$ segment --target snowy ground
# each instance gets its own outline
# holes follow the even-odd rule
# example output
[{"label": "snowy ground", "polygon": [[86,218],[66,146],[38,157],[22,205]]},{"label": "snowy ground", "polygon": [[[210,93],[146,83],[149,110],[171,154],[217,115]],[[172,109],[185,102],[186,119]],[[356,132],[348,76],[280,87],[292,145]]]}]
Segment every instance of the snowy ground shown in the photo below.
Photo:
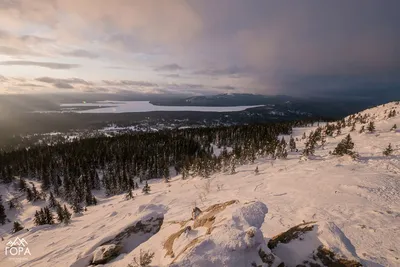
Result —
[{"label": "snowy ground", "polygon": [[[375,115],[376,130],[374,134],[351,132],[356,150],[360,155],[359,160],[354,161],[347,157],[338,158],[329,154],[337,144],[350,131],[350,126],[343,130],[341,136],[334,138],[327,138],[327,143],[324,149],[317,149],[316,156],[309,160],[301,160],[298,153],[290,153],[287,160],[258,159],[255,164],[238,167],[235,175],[218,174],[209,179],[202,179],[198,177],[183,180],[178,176],[173,178],[169,184],[156,180],[151,180],[151,194],[145,195],[138,191],[134,200],[125,200],[123,195],[106,198],[98,191],[99,205],[87,209],[83,216],[73,218],[71,225],[67,226],[59,225],[34,227],[32,220],[34,212],[44,203],[29,204],[23,201],[23,209],[16,216],[30,231],[22,231],[13,235],[9,234],[11,223],[2,227],[4,240],[0,245],[0,250],[4,251],[5,244],[17,236],[27,241],[32,255],[18,264],[0,252],[0,266],[87,266],[87,256],[100,244],[144,216],[154,213],[165,215],[161,231],[152,237],[143,236],[132,241],[125,252],[107,266],[127,266],[138,254],[140,250],[152,250],[155,254],[152,266],[167,266],[172,262],[165,257],[164,244],[170,235],[178,231],[181,226],[175,222],[189,220],[193,206],[204,209],[214,204],[234,200],[244,203],[259,201],[267,204],[268,212],[260,228],[265,238],[270,238],[304,221],[317,221],[320,225],[321,242],[332,246],[348,256],[358,259],[364,266],[400,266],[400,130],[390,131],[394,123],[400,126],[400,115],[389,119],[385,118],[384,110],[394,107],[400,112],[400,105],[388,104],[365,112]],[[289,266],[294,266],[303,260],[301,252],[304,245],[297,244],[298,255],[285,259],[285,253],[292,248],[281,246],[276,254]],[[293,137],[301,139],[303,132],[309,132],[315,128],[296,128]],[[382,152],[391,142],[395,153],[389,157],[383,157]],[[7,200],[7,188],[2,185],[0,193]],[[259,166],[260,174],[254,175],[255,166]],[[214,256],[218,259],[220,251],[216,251]],[[297,145],[301,149],[303,145],[300,140]],[[221,242],[228,237],[221,235]],[[197,230],[196,235],[201,235],[201,230]],[[191,266],[182,264],[176,266]],[[357,130],[361,127],[358,123]]]}]

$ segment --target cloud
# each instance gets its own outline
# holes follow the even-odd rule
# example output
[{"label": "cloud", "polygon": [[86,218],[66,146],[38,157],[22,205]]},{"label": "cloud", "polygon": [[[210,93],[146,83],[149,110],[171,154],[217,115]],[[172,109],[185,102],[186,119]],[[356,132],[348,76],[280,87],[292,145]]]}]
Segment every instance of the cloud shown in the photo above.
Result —
[{"label": "cloud", "polygon": [[21,83],[19,84],[18,85],[18,86],[23,87],[43,87],[42,85],[31,83]]},{"label": "cloud", "polygon": [[171,74],[166,74],[163,76],[167,77],[172,78],[177,78],[181,77],[180,74],[177,74],[173,73]]},{"label": "cloud", "polygon": [[71,51],[62,53],[62,55],[66,56],[79,57],[84,58],[95,59],[99,57],[100,56],[92,52],[82,49],[78,49]]},{"label": "cloud", "polygon": [[18,55],[31,54],[30,52],[26,51],[16,48],[4,46],[0,46],[0,54],[6,55],[10,55],[14,56]]},{"label": "cloud", "polygon": [[121,86],[130,86],[149,87],[157,87],[158,85],[159,84],[143,81],[124,80],[110,81],[112,80],[103,80],[103,81],[106,85]]},{"label": "cloud", "polygon": [[[58,69],[68,69],[80,67],[74,64],[45,63],[56,59],[41,58],[45,62],[30,61],[29,55],[47,55],[51,53],[52,58],[57,58],[53,50],[62,51],[64,56],[97,60],[99,66],[130,66],[139,70],[148,82],[129,81],[131,73],[125,79],[116,67],[106,72],[98,71],[99,79],[108,80],[102,84],[117,87],[138,87],[150,89],[160,86],[152,82],[149,71],[156,80],[161,75],[165,77],[211,83],[210,87],[228,84],[262,93],[309,93],[315,90],[332,91],[345,87],[351,90],[362,83],[381,84],[386,80],[397,84],[400,79],[400,33],[398,29],[400,2],[396,0],[386,0],[385,4],[372,0],[339,0],[330,2],[313,0],[297,1],[227,0],[205,1],[179,0],[121,0],[109,1],[87,0],[15,0],[0,2],[0,25],[7,25],[7,31],[0,31],[0,54],[11,56],[24,56],[24,61],[2,61],[0,65],[27,65]],[[178,75],[184,65],[185,77]],[[116,76],[123,81],[110,81]],[[337,77],[341,82],[335,82]],[[77,47],[82,49],[70,50]]]},{"label": "cloud", "polygon": [[243,74],[249,71],[244,68],[245,67],[232,66],[227,68],[221,69],[216,69],[212,68],[197,70],[192,73],[196,75],[213,76],[234,75],[236,75]]},{"label": "cloud", "polygon": [[238,88],[228,85],[224,85],[226,86],[216,86],[216,88],[226,90],[235,90]]},{"label": "cloud", "polygon": [[175,71],[182,70],[183,68],[177,64],[175,63],[171,64],[164,65],[156,68],[155,67],[155,71]]},{"label": "cloud", "polygon": [[81,66],[78,64],[70,64],[62,63],[50,62],[46,62],[28,61],[17,60],[13,61],[0,61],[0,65],[7,66],[34,66],[52,69],[68,69],[77,68]]},{"label": "cloud", "polygon": [[[38,55],[42,54],[38,52],[38,47],[44,47],[49,44],[53,43],[53,39],[45,38],[33,35],[18,35],[14,33],[2,30],[0,30],[0,44],[1,42],[0,51],[1,54],[14,56],[17,55]],[[37,49],[33,49],[34,46]]]},{"label": "cloud", "polygon": [[91,83],[85,80],[77,78],[68,78],[64,79],[48,77],[39,77],[41,78],[36,78],[36,81],[40,81],[40,82],[53,84],[60,83],[79,84],[86,85],[90,85]]},{"label": "cloud", "polygon": [[70,84],[63,82],[58,82],[54,84],[53,84],[56,88],[63,89],[74,89],[74,87]]}]

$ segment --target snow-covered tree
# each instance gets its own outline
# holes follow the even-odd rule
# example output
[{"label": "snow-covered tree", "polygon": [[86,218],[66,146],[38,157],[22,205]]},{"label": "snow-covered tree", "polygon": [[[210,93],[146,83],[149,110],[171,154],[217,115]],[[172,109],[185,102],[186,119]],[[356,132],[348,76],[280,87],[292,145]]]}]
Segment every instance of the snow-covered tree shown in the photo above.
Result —
[{"label": "snow-covered tree", "polygon": [[50,192],[50,195],[48,200],[49,206],[50,208],[54,208],[56,207],[58,203],[54,196],[52,192]]},{"label": "snow-covered tree", "polygon": [[145,185],[142,190],[143,193],[145,194],[149,194],[151,190],[150,186],[149,186],[147,181],[146,180]]},{"label": "snow-covered tree", "polygon": [[64,206],[63,213],[63,217],[65,225],[68,225],[70,223],[72,214],[69,211],[66,206],[65,204]]},{"label": "snow-covered tree", "polygon": [[296,143],[293,137],[291,136],[290,138],[289,145],[291,152],[295,151],[296,149]]},{"label": "snow-covered tree", "polygon": [[333,154],[334,155],[342,156],[346,154],[351,156],[355,156],[356,155],[354,151],[352,151],[354,147],[354,144],[351,138],[350,134],[348,134],[337,146],[334,151]]},{"label": "snow-covered tree", "polygon": [[383,151],[383,155],[388,156],[389,156],[393,153],[393,149],[390,143],[389,143],[388,147]]},{"label": "snow-covered tree", "polygon": [[18,221],[14,221],[13,228],[12,232],[15,233],[19,231],[24,229],[24,228]]},{"label": "snow-covered tree", "polygon": [[367,127],[367,130],[371,133],[375,131],[375,125],[373,121],[370,121]]}]

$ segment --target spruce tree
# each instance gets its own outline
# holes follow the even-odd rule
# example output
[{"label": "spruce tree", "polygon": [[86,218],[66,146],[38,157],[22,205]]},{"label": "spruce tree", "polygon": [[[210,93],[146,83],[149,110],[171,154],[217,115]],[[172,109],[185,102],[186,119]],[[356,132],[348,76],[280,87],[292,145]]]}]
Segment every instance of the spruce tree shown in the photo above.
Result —
[{"label": "spruce tree", "polygon": [[388,156],[392,155],[393,151],[393,149],[390,143],[389,143],[388,147],[383,151],[383,155]]},{"label": "spruce tree", "polygon": [[64,211],[60,204],[58,204],[56,209],[57,217],[58,222],[60,223],[64,221]]},{"label": "spruce tree", "polygon": [[289,145],[291,152],[295,151],[296,149],[296,143],[292,136],[290,138]]},{"label": "spruce tree", "polygon": [[15,233],[19,231],[24,229],[24,228],[18,221],[14,221],[13,228],[12,232]]},{"label": "spruce tree", "polygon": [[129,189],[125,196],[125,199],[128,200],[135,198],[134,197],[132,191],[134,190],[130,189]]},{"label": "spruce tree", "polygon": [[236,172],[236,162],[234,159],[231,164],[230,174],[235,174]]},{"label": "spruce tree", "polygon": [[34,200],[34,197],[32,192],[30,188],[28,187],[27,186],[26,191],[27,196],[26,196],[28,201],[31,202]]},{"label": "spruce tree", "polygon": [[346,154],[351,156],[355,156],[355,152],[352,151],[353,147],[354,149],[354,144],[352,141],[350,134],[348,134],[337,146],[334,151],[333,154],[334,155],[342,156]]},{"label": "spruce tree", "polygon": [[65,225],[68,225],[70,223],[72,214],[69,211],[66,206],[67,205],[64,205],[63,216]]},{"label": "spruce tree", "polygon": [[397,125],[395,123],[391,129],[391,131],[395,131],[397,129]]},{"label": "spruce tree", "polygon": [[74,212],[74,213],[78,214],[76,213],[80,213],[84,210],[83,209],[80,202],[78,198],[75,198],[75,199],[71,207]]},{"label": "spruce tree", "polygon": [[6,219],[7,217],[5,213],[5,209],[2,203],[0,201],[0,224],[4,225],[6,223]]},{"label": "spruce tree", "polygon": [[52,192],[50,192],[50,195],[48,200],[49,206],[50,208],[54,208],[56,207],[58,203],[54,196]]},{"label": "spruce tree", "polygon": [[149,185],[148,184],[147,180],[146,179],[145,185],[142,190],[143,193],[147,195],[148,194],[150,193],[151,189]]},{"label": "spruce tree", "polygon": [[27,186],[25,181],[24,179],[20,177],[19,179],[19,183],[18,186],[20,191],[22,191],[26,190]]},{"label": "spruce tree", "polygon": [[256,176],[257,175],[259,174],[259,170],[258,166],[257,166],[254,172]]},{"label": "spruce tree", "polygon": [[355,120],[352,124],[352,127],[350,131],[352,132],[356,130],[356,123]]},{"label": "spruce tree", "polygon": [[365,131],[365,127],[363,124],[359,132],[360,133],[366,132]]},{"label": "spruce tree", "polygon": [[97,205],[97,200],[94,195],[92,201],[93,205]]},{"label": "spruce tree", "polygon": [[49,207],[45,206],[47,207],[44,207],[44,216],[45,224],[50,224],[50,225],[54,224],[54,217],[52,213],[49,208]]},{"label": "spruce tree", "polygon": [[375,125],[373,121],[370,121],[370,122],[367,127],[367,130],[371,133],[375,131]]}]

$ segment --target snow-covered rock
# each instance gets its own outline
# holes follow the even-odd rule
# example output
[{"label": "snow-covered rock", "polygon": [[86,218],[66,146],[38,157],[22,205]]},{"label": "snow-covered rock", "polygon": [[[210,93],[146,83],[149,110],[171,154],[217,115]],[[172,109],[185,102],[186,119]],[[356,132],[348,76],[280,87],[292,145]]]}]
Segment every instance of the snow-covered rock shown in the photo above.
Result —
[{"label": "snow-covered rock", "polygon": [[222,266],[252,266],[253,262],[257,266],[277,266],[281,263],[280,259],[273,255],[267,246],[260,228],[268,211],[267,206],[263,203],[258,201],[245,204],[235,201],[230,201],[224,203],[213,205],[207,209],[194,221],[189,222],[192,229],[189,234],[183,235],[183,233],[173,241],[173,255],[172,266],[176,267],[191,266],[201,267]]},{"label": "snow-covered rock", "polygon": [[92,262],[91,262],[93,265],[104,264],[108,262],[117,256],[118,256],[122,248],[122,246],[114,244],[110,244],[108,245],[104,245],[99,247],[94,251],[93,256]]}]

